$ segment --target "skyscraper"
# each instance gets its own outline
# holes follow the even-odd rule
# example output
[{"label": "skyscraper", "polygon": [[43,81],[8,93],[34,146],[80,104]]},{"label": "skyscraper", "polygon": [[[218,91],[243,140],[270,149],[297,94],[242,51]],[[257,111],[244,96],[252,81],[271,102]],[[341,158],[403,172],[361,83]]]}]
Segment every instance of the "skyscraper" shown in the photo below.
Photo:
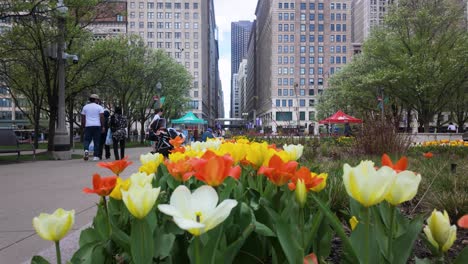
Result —
[{"label": "skyscraper", "polygon": [[306,128],[310,131],[317,129],[317,121],[315,116],[318,97],[328,86],[328,79],[348,63],[352,56],[351,31],[351,0],[337,0],[333,1],[305,0],[286,1],[280,0],[259,0],[256,11],[257,21],[256,26],[257,56],[256,69],[257,117],[261,118],[266,131],[271,130],[276,131],[278,127],[288,129]]},{"label": "skyscraper", "polygon": [[217,107],[216,101],[218,96],[219,82],[217,81],[219,74],[217,69],[218,65],[217,61],[219,57],[216,36],[216,24],[214,18],[214,7],[213,0],[202,1],[196,0],[175,1],[171,0],[162,1],[146,0],[136,1],[128,0],[128,33],[140,35],[149,47],[166,50],[167,54],[186,67],[193,77],[193,84],[189,92],[190,99],[189,106],[196,115],[210,121],[216,115]]},{"label": "skyscraper", "polygon": [[[233,80],[233,74],[238,73],[239,65],[247,52],[249,38],[252,25],[252,21],[240,21],[236,22],[232,22],[231,25],[231,84]],[[236,100],[233,86],[231,86],[231,110],[230,117],[239,117],[233,109],[239,106],[235,104]]]}]

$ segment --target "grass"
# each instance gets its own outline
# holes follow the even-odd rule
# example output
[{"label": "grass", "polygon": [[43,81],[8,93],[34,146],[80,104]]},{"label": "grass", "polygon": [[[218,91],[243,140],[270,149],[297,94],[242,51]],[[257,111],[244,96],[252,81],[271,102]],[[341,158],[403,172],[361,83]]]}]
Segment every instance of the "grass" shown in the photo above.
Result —
[{"label": "grass", "polygon": [[[18,160],[17,159],[17,154],[13,154],[15,155],[0,155],[0,164],[6,164],[18,162],[23,162],[34,161],[33,155],[31,154],[21,154]],[[36,153],[36,161],[54,160],[54,158],[51,153],[45,152],[39,152],[41,153]],[[84,156],[76,154],[72,154],[72,159],[80,159]]]}]

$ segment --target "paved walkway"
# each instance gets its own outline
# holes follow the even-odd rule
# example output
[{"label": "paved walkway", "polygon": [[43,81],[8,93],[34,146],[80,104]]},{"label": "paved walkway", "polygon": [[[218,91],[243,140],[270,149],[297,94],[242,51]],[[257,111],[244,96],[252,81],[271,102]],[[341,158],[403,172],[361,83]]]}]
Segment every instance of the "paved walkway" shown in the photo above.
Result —
[{"label": "paved walkway", "polygon": [[[82,188],[87,187],[92,187],[92,174],[97,172],[104,176],[112,175],[110,171],[96,166],[96,162],[91,161],[85,162],[81,159],[63,161],[36,161],[4,164],[0,161],[0,263],[14,264],[29,261],[32,256],[42,252],[43,254],[49,252],[53,242],[45,241],[37,236],[32,225],[32,219],[42,212],[51,213],[61,206],[66,210],[75,209],[75,218],[74,231],[78,231],[91,222],[96,210],[96,204],[99,200],[98,196],[83,193]],[[127,154],[133,163],[122,175],[125,179],[140,166],[139,155],[151,151],[147,148],[135,148],[127,149]],[[69,257],[76,249],[76,244],[79,233],[71,231],[61,244],[64,258]],[[47,256],[43,256],[55,263],[55,252],[51,251],[52,259]]]}]

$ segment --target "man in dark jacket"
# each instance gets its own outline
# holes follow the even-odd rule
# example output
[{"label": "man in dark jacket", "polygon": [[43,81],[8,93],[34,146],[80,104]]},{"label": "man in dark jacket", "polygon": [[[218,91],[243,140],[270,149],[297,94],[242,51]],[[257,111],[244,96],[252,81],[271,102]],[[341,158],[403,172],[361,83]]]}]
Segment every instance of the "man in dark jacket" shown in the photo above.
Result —
[{"label": "man in dark jacket", "polygon": [[104,124],[105,132],[101,133],[100,142],[100,155],[99,157],[102,161],[103,150],[105,147],[105,158],[108,159],[109,159],[111,155],[110,152],[110,145],[106,145],[106,139],[109,127],[110,112],[109,109],[105,108],[104,111]]},{"label": "man in dark jacket", "polygon": [[207,128],[207,130],[202,134],[202,138],[201,140],[202,142],[206,142],[208,138],[214,138],[213,132],[211,128]]}]

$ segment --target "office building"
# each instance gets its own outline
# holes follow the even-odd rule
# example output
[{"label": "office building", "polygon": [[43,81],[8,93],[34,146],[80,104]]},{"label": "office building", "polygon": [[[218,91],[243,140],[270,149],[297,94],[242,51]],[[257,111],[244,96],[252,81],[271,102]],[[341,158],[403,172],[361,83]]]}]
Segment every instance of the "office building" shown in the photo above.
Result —
[{"label": "office building", "polygon": [[144,0],[140,1],[128,1],[128,33],[140,35],[149,47],[166,50],[167,54],[183,65],[193,75],[193,82],[189,92],[190,101],[189,106],[196,116],[212,122],[218,111],[219,83],[218,60],[217,33],[214,12],[213,0],[201,1],[203,0],[165,1]]},{"label": "office building", "polygon": [[[231,25],[231,81],[234,74],[238,73],[239,69],[239,65],[247,53],[248,43],[252,26],[252,21],[240,21],[236,22],[232,22]],[[231,86],[231,117],[239,118],[238,114],[237,116],[232,114],[235,113],[234,108],[239,106],[235,104],[237,98],[235,98],[234,87]]]},{"label": "office building", "polygon": [[256,90],[258,98],[256,115],[262,119],[262,123],[266,130],[277,131],[278,127],[285,129],[309,129],[309,131],[317,131],[317,121],[315,116],[318,97],[328,85],[328,79],[348,63],[352,56],[351,31],[351,0],[324,1],[320,0],[299,0],[291,1],[277,0],[273,1],[259,0],[256,10],[257,21],[256,28],[257,53]]}]

